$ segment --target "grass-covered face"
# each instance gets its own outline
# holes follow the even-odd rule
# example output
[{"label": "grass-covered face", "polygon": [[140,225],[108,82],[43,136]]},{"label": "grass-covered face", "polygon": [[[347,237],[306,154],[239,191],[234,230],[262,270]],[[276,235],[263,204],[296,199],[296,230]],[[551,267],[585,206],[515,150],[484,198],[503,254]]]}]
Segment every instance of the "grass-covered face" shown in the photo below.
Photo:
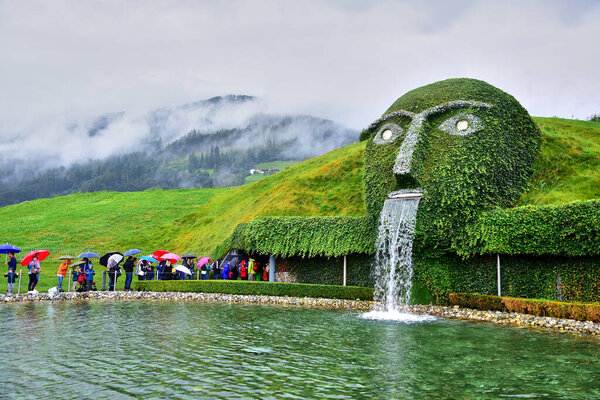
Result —
[{"label": "grass-covered face", "polygon": [[420,223],[446,232],[456,217],[465,216],[478,209],[496,206],[506,206],[515,201],[529,178],[539,144],[539,131],[525,109],[510,95],[484,82],[470,79],[451,79],[422,87],[409,92],[397,100],[383,115],[361,134],[361,140],[368,140],[365,155],[365,188],[368,212],[378,215],[386,198],[403,189],[421,189],[425,199],[418,214],[427,214],[429,219]]}]

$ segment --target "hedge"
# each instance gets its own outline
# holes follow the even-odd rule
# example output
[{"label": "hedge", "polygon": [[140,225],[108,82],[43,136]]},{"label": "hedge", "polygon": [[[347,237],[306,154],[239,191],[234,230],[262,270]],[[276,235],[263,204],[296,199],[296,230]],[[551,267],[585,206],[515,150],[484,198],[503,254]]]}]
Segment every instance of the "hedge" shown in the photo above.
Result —
[{"label": "hedge", "polygon": [[319,256],[334,257],[354,253],[373,253],[377,232],[376,218],[369,217],[257,217],[248,223],[238,225],[230,239],[231,247],[259,254],[271,254],[283,257],[299,256],[304,257],[312,257]]},{"label": "hedge", "polygon": [[304,284],[294,283],[241,281],[213,280],[199,281],[138,281],[133,283],[133,289],[140,291],[167,292],[193,292],[216,293],[243,295],[257,295],[303,297],[358,300],[373,300],[373,288],[348,286]]},{"label": "hedge", "polygon": [[485,310],[524,313],[538,316],[571,319],[582,321],[600,322],[600,303],[563,302],[533,299],[494,296],[486,295],[462,293],[451,293],[449,297],[451,305],[457,305],[462,307]]},{"label": "hedge", "polygon": [[[555,300],[590,302],[600,300],[600,257],[518,256],[501,255],[502,293],[507,296],[525,298],[543,298]],[[446,255],[438,258],[421,257],[417,256],[413,258],[415,274],[415,279],[421,282],[427,287],[438,303],[447,303],[449,294],[460,292],[487,294],[497,294],[497,268],[495,255],[477,256],[464,259],[455,255]]]},{"label": "hedge", "polygon": [[477,222],[468,228],[469,242],[469,247],[461,249],[462,254],[471,253],[529,254],[534,255],[549,254],[579,256],[600,255],[600,201],[596,200],[589,201],[578,201],[562,205],[540,206],[528,206],[505,209],[496,209],[482,213]]}]

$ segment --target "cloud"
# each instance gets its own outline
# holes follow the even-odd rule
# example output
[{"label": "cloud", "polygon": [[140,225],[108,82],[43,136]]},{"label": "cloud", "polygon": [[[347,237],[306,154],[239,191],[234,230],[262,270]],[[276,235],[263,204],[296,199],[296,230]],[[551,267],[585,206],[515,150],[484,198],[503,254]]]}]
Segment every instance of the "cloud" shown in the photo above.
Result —
[{"label": "cloud", "polygon": [[[157,107],[170,107],[219,94],[241,93],[261,96],[272,112],[307,113],[332,119],[356,129],[364,128],[405,91],[441,79],[466,76],[485,80],[513,94],[533,115],[575,117],[582,118],[600,111],[600,80],[596,69],[600,62],[596,39],[600,36],[600,7],[596,2],[541,1],[456,1],[273,1],[123,1],[83,2],[72,0],[0,2],[0,47],[4,50],[0,71],[0,139],[5,142],[43,124],[49,138],[61,140],[69,153],[81,151],[79,137],[68,131],[58,132],[67,120],[87,120],[106,113],[125,111],[139,114]],[[138,136],[135,120],[129,120],[133,142]]]}]

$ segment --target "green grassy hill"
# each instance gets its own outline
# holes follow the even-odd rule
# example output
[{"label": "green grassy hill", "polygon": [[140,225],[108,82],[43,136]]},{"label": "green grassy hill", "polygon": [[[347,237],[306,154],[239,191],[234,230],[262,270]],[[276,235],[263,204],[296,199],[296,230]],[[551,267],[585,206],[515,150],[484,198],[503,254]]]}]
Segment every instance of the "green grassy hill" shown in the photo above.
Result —
[{"label": "green grassy hill", "polygon": [[[160,248],[178,252],[190,251],[202,255],[214,255],[224,249],[223,244],[237,225],[260,215],[343,216],[359,216],[365,214],[362,183],[364,143],[357,143],[321,156],[289,167],[279,173],[240,187],[220,189],[155,190],[129,193],[109,192],[78,194],[50,199],[43,199],[0,208],[0,242],[15,244],[23,249],[44,248],[53,252],[48,261],[43,263],[53,276],[57,257],[62,253],[75,253],[88,249],[100,252],[136,248],[150,252]],[[552,118],[535,118],[543,133],[543,142],[532,181],[519,201],[519,205],[532,204],[554,204],[600,197],[600,123]]]}]

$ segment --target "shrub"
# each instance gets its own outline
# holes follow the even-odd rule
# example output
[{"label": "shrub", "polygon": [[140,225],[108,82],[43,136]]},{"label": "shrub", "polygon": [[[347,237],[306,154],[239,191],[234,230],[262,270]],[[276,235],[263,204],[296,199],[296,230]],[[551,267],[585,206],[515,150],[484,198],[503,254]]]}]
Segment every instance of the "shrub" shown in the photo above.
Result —
[{"label": "shrub", "polygon": [[585,321],[600,322],[600,303],[563,302],[543,300],[505,297],[463,293],[451,293],[449,296],[451,305],[458,305],[462,307],[486,310],[523,313],[539,316],[570,319]]},{"label": "shrub", "polygon": [[373,288],[346,286],[271,282],[212,280],[204,281],[142,281],[134,282],[133,289],[140,291],[173,292],[193,292],[216,293],[243,295],[260,295],[321,298],[358,300],[373,300]]}]

